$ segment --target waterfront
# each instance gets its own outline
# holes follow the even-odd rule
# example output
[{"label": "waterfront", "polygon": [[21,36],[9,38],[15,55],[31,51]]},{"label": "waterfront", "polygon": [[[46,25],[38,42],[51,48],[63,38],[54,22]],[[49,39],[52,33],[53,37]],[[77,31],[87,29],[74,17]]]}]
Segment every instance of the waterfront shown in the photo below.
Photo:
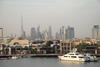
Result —
[{"label": "waterfront", "polygon": [[100,66],[100,62],[91,62],[83,63],[75,62],[71,62],[59,61],[59,59],[57,58],[41,58],[37,57],[39,58],[23,58],[15,60],[10,59],[8,60],[0,60],[0,67],[99,67]]}]

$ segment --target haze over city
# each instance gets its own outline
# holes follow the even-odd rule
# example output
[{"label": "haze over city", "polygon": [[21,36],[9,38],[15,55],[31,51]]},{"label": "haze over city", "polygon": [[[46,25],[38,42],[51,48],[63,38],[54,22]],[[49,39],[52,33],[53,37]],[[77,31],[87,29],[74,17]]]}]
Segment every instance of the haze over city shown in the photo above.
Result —
[{"label": "haze over city", "polygon": [[55,31],[59,31],[60,27],[63,26],[67,27],[70,26],[75,28],[75,37],[91,37],[91,33],[93,25],[100,25],[100,0],[0,0],[0,27],[4,28],[4,30],[6,35],[15,34],[18,36],[21,34],[21,16],[23,16],[23,23],[24,29],[28,35],[30,33],[30,29],[33,27],[37,27],[40,26],[41,30],[44,30],[48,28],[48,26],[51,26],[52,28],[53,33],[55,33]]}]

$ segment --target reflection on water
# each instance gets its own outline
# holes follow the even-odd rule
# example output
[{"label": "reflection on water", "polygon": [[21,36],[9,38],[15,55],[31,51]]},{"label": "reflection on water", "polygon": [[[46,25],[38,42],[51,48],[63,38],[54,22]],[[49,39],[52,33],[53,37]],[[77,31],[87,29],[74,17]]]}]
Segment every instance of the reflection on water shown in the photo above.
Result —
[{"label": "reflection on water", "polygon": [[74,61],[63,61],[59,60],[59,62],[61,62],[63,64],[84,64],[86,62],[82,62]]}]

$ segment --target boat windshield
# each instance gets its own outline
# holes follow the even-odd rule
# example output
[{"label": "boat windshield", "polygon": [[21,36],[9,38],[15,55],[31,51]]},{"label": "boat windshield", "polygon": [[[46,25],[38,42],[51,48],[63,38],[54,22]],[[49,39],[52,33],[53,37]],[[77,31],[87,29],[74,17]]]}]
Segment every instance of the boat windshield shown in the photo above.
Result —
[{"label": "boat windshield", "polygon": [[71,56],[71,58],[76,58],[76,56]]},{"label": "boat windshield", "polygon": [[69,56],[63,56],[66,57],[71,57]]}]

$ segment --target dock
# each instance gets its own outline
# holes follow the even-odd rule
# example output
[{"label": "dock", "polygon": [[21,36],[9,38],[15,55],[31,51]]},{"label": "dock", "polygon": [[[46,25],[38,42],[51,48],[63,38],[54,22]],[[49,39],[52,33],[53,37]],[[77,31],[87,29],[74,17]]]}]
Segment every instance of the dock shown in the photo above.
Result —
[{"label": "dock", "polygon": [[[58,54],[28,54],[26,55],[17,55],[20,57],[58,57]],[[16,56],[14,55],[0,55],[0,59],[5,59],[13,57],[11,56]]]},{"label": "dock", "polygon": [[[0,55],[0,59],[3,59],[1,58],[5,59],[9,58],[8,59],[12,57],[13,56],[17,56],[21,58],[22,56],[22,58],[25,57],[58,57],[59,54],[28,54],[24,55]],[[100,57],[100,54],[96,54],[97,57]]]},{"label": "dock", "polygon": [[31,54],[31,57],[58,57],[58,54]]}]

